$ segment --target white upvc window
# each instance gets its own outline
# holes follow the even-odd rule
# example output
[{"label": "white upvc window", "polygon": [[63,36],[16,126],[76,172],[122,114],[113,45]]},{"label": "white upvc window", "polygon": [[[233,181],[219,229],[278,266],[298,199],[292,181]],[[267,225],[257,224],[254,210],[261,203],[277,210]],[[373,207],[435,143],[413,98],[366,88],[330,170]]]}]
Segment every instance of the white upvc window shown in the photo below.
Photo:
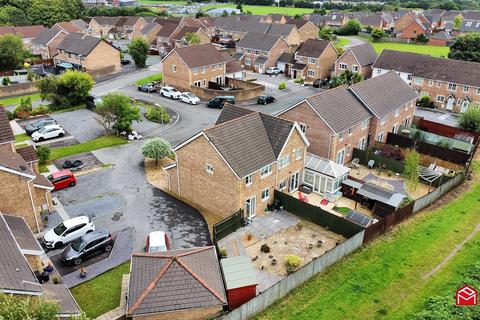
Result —
[{"label": "white upvc window", "polygon": [[463,92],[467,93],[468,92],[469,92],[470,87],[465,85],[463,87]]},{"label": "white upvc window", "polygon": [[368,124],[368,120],[363,120],[361,124],[361,129],[363,130],[367,129]]},{"label": "white upvc window", "polygon": [[377,136],[376,141],[378,142],[382,142],[383,140],[383,136],[384,136],[383,132],[380,132]]},{"label": "white upvc window", "polygon": [[437,95],[436,100],[438,102],[442,102],[442,104],[445,100],[445,96],[441,95]]},{"label": "white upvc window", "polygon": [[348,130],[348,135],[352,135],[353,131],[352,127],[351,129],[350,127]]},{"label": "white upvc window", "polygon": [[251,60],[248,58],[246,58],[245,61],[245,65],[250,66],[251,64]]},{"label": "white upvc window", "polygon": [[359,69],[358,65],[352,65],[352,72],[358,72],[359,70]]},{"label": "white upvc window", "polygon": [[382,116],[380,119],[380,123],[381,125],[385,124],[386,120],[386,116]]},{"label": "white upvc window", "polygon": [[479,95],[480,95],[480,88],[478,88],[476,94]]},{"label": "white upvc window", "polygon": [[308,70],[307,73],[308,76],[313,77],[315,76],[315,71],[313,70]]},{"label": "white upvc window", "polygon": [[315,64],[317,59],[315,58],[308,58],[308,63],[313,64]]},{"label": "white upvc window", "polygon": [[287,184],[286,185],[286,180],[282,180],[279,184],[279,190],[282,191],[285,189]]},{"label": "white upvc window", "polygon": [[262,192],[261,197],[262,201],[265,201],[269,199],[269,189],[267,188],[268,189],[264,189]]},{"label": "white upvc window", "polygon": [[251,53],[251,49],[245,49],[246,54],[247,53]]},{"label": "white upvc window", "polygon": [[415,83],[419,85],[422,85],[423,83],[423,78],[416,77],[415,79]]},{"label": "white upvc window", "polygon": [[295,158],[296,160],[300,160],[302,157],[302,150],[303,149],[299,148],[294,150]]},{"label": "white upvc window", "polygon": [[198,74],[198,68],[193,68],[193,72],[195,75]]},{"label": "white upvc window", "polygon": [[253,50],[253,54],[255,55],[259,55],[260,53],[260,51],[258,50]]},{"label": "white upvc window", "polygon": [[176,68],[177,69],[175,64],[173,64],[172,67],[172,71],[175,72],[176,72]]},{"label": "white upvc window", "polygon": [[290,161],[290,154],[288,154],[284,156],[279,159],[279,167],[280,169],[285,167],[289,165]]},{"label": "white upvc window", "polygon": [[339,133],[338,138],[341,142],[342,139],[343,141],[344,135],[343,131],[342,133]]},{"label": "white upvc window", "polygon": [[428,84],[430,87],[433,86],[434,82],[433,80],[429,80],[429,83]]},{"label": "white upvc window", "polygon": [[261,178],[265,177],[271,174],[272,172],[272,164],[268,164],[270,165],[264,166],[265,167],[261,168],[260,173]]},{"label": "white upvc window", "polygon": [[201,72],[204,73],[206,72],[206,68],[204,65],[201,69]]},{"label": "white upvc window", "polygon": [[436,83],[437,87],[441,87],[442,82],[441,81],[437,81]]},{"label": "white upvc window", "polygon": [[347,64],[343,63],[340,63],[339,65],[339,69],[342,70],[347,70],[347,66],[348,68]]},{"label": "white upvc window", "polygon": [[448,86],[448,90],[451,91],[455,91],[457,86],[457,85],[453,83],[449,83]]},{"label": "white upvc window", "polygon": [[252,174],[250,174],[246,176],[245,179],[245,184],[248,186],[252,184]]},{"label": "white upvc window", "polygon": [[376,72],[377,75],[381,75],[382,74],[382,70],[381,69],[377,69]]},{"label": "white upvc window", "polygon": [[212,174],[213,174],[214,170],[214,166],[208,163],[206,163],[206,172]]},{"label": "white upvc window", "polygon": [[304,134],[306,133],[307,125],[304,123],[299,123],[299,125],[301,130]]}]

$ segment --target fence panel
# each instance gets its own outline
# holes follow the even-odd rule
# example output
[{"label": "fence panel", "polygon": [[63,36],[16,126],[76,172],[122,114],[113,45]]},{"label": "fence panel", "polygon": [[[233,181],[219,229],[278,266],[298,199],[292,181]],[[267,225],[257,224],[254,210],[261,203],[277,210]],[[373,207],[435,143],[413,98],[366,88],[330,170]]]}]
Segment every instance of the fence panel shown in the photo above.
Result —
[{"label": "fence panel", "polygon": [[246,320],[261,312],[286,295],[292,290],[305,282],[315,275],[357,249],[362,246],[365,231],[362,231],[337,246],[323,255],[313,260],[298,270],[284,278],[271,287],[238,308],[226,314],[215,318],[221,320]]},{"label": "fence panel", "polygon": [[451,138],[454,138],[458,134],[466,136],[470,136],[474,138],[474,145],[479,139],[480,133],[470,132],[457,127],[453,127],[443,124],[436,122],[429,121],[423,118],[419,118],[417,125],[421,130],[432,133]]},{"label": "fence panel", "polygon": [[404,169],[404,165],[403,162],[379,156],[367,151],[354,148],[353,150],[352,157],[360,159],[360,164],[364,165],[368,165],[368,161],[372,159],[375,161],[375,166],[384,165],[386,169],[390,170],[397,173],[403,173]]},{"label": "fence panel", "polygon": [[240,210],[235,213],[227,218],[221,221],[213,226],[214,238],[217,241],[223,238],[231,233],[235,231],[242,226],[242,210]]},{"label": "fence panel", "polygon": [[457,186],[462,183],[465,178],[463,174],[460,174],[441,185],[436,189],[423,197],[416,200],[413,209],[413,213],[417,212],[428,206],[437,200]]}]

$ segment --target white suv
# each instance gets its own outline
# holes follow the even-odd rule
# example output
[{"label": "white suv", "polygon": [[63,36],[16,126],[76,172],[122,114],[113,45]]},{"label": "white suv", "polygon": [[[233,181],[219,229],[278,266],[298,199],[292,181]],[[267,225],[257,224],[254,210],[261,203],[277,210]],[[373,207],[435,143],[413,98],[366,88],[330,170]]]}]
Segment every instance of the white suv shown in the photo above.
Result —
[{"label": "white suv", "polygon": [[32,134],[32,140],[35,142],[41,141],[52,138],[62,137],[66,134],[65,133],[64,129],[58,125],[47,125]]},{"label": "white suv", "polygon": [[179,91],[172,87],[164,86],[166,87],[162,87],[160,91],[161,96],[167,97],[169,98],[178,100],[179,99],[181,94]]},{"label": "white suv", "polygon": [[90,232],[95,231],[95,227],[93,223],[87,216],[81,216],[66,220],[54,228],[47,231],[44,236],[43,241],[45,245],[48,249],[57,249],[74,240],[81,237]]},{"label": "white suv", "polygon": [[269,67],[268,69],[267,67],[266,74],[273,75],[271,74],[276,75],[277,75],[283,72],[277,67]]}]

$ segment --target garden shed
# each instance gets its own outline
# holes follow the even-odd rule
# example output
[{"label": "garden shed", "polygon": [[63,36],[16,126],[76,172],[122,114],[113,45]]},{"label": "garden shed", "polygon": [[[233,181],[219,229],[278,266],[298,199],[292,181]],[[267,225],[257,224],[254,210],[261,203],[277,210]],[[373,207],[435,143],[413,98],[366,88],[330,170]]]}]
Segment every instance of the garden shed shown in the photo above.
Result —
[{"label": "garden shed", "polygon": [[237,256],[228,258],[220,260],[224,278],[227,294],[228,306],[230,311],[238,307],[256,296],[256,289],[258,282],[255,272],[249,257],[247,256]]},{"label": "garden shed", "polygon": [[307,154],[305,160],[305,166],[303,184],[311,187],[313,192],[323,195],[327,194],[333,195],[341,189],[342,182],[347,179],[350,169],[327,159],[310,154]]}]

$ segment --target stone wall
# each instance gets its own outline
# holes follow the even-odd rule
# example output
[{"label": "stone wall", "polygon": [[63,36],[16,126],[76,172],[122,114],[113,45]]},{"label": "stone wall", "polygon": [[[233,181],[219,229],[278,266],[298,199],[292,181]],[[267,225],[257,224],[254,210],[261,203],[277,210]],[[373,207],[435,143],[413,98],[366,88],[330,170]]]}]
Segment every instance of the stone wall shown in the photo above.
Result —
[{"label": "stone wall", "polygon": [[265,90],[265,86],[252,82],[245,81],[237,79],[230,78],[226,78],[227,85],[233,86],[241,89],[239,90],[234,90],[230,91],[210,89],[208,88],[203,88],[192,86],[190,87],[190,91],[192,92],[200,98],[209,100],[216,96],[234,96],[236,101],[242,101],[254,99],[263,94]]}]

